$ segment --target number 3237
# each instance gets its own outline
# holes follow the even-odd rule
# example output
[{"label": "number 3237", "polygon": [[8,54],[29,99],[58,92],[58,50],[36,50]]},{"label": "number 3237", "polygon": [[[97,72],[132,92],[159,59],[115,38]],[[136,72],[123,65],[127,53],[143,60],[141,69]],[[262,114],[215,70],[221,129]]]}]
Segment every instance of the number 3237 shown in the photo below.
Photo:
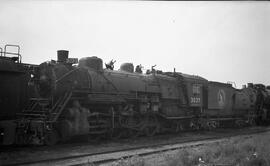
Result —
[{"label": "number 3237", "polygon": [[200,98],[196,97],[191,97],[191,98],[190,102],[193,103],[200,103]]}]

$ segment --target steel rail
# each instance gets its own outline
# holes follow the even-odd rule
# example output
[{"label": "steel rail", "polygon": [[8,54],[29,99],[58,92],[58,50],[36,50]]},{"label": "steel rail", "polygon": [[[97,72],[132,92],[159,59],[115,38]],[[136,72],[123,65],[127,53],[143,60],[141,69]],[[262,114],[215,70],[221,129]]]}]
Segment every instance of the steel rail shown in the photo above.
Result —
[{"label": "steel rail", "polygon": [[[254,131],[245,131],[242,133],[236,133],[230,134],[226,133],[222,135],[207,137],[202,139],[200,138],[194,138],[186,140],[177,141],[172,143],[162,143],[150,145],[144,145],[136,147],[126,148],[119,150],[111,150],[103,152],[97,152],[84,154],[80,155],[68,156],[59,158],[45,159],[37,161],[22,162],[18,163],[5,164],[5,166],[29,165],[80,165],[89,163],[94,164],[100,164],[112,162],[121,159],[125,159],[131,157],[135,155],[141,156],[145,156],[158,153],[167,151],[180,149],[186,147],[192,147],[202,145],[212,141],[213,142],[226,139],[235,137],[252,135],[266,132],[270,131],[270,128],[262,128],[264,129],[259,128]],[[109,156],[115,153],[121,153],[125,154],[118,157],[109,157],[101,159],[96,158],[101,157],[105,155]],[[95,160],[88,160],[92,157],[97,159]],[[135,152],[142,150],[143,152]],[[132,151],[136,153],[128,153]],[[183,144],[189,144],[185,146]]]}]

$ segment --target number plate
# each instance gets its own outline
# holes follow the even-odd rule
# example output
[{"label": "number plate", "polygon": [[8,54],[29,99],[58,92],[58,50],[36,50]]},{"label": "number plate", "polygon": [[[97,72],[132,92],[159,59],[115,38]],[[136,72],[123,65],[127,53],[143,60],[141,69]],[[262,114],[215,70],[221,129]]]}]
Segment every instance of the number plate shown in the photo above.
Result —
[{"label": "number plate", "polygon": [[195,104],[196,104],[200,103],[201,99],[198,97],[191,97],[190,103]]},{"label": "number plate", "polygon": [[74,64],[78,63],[78,58],[68,58],[66,61],[66,63]]}]

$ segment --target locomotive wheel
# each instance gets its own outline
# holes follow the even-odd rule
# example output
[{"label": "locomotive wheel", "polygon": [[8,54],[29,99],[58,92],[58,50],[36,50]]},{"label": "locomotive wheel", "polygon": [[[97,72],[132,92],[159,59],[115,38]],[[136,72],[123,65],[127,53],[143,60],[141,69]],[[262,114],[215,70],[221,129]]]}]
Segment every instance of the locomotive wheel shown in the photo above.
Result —
[{"label": "locomotive wheel", "polygon": [[[196,122],[195,121],[190,121],[190,123],[189,126],[191,130],[199,130],[200,128],[199,124]],[[207,126],[207,125],[206,125]],[[207,127],[206,128],[207,128]]]},{"label": "locomotive wheel", "polygon": [[121,138],[132,138],[130,137],[134,138],[138,137],[140,134],[141,133],[135,130],[126,128],[127,129],[123,129],[125,130],[121,132]]},{"label": "locomotive wheel", "polygon": [[15,144],[20,145],[22,145],[24,143],[23,139],[24,141],[23,134],[23,130],[19,129],[21,130],[17,130],[15,138]]},{"label": "locomotive wheel", "polygon": [[245,122],[242,120],[236,120],[235,123],[236,127],[240,128],[244,127]]},{"label": "locomotive wheel", "polygon": [[144,134],[145,132],[146,136],[151,137],[155,135],[157,130],[157,127],[155,126],[146,126],[144,129]]},{"label": "locomotive wheel", "polygon": [[56,130],[52,130],[52,131],[47,132],[45,136],[44,141],[45,145],[51,146],[56,144],[59,140],[59,136]]},{"label": "locomotive wheel", "polygon": [[137,130],[132,130],[131,128],[130,133],[130,134],[132,138],[136,138],[140,136],[141,134],[141,132]]},{"label": "locomotive wheel", "polygon": [[114,140],[120,139],[122,136],[123,135],[120,129],[114,129],[110,131],[110,138]]},{"label": "locomotive wheel", "polygon": [[251,126],[255,126],[256,124],[255,119],[254,118],[250,118],[248,121],[248,124]]},{"label": "locomotive wheel", "polygon": [[145,125],[143,130],[147,137],[148,136],[150,137],[153,136],[158,132],[159,126],[156,116],[151,116],[151,114],[148,118],[147,122],[144,122],[147,124]]},{"label": "locomotive wheel", "polygon": [[23,129],[19,129],[16,134],[15,139],[15,143],[18,145],[26,145],[30,143],[31,141],[31,136],[25,133]]},{"label": "locomotive wheel", "polygon": [[216,128],[215,123],[212,121],[208,121],[207,124],[207,130],[210,131]]},{"label": "locomotive wheel", "polygon": [[115,129],[111,131],[110,131],[109,135],[111,139],[116,140],[123,138],[125,138],[129,137],[130,134],[129,133],[128,129],[122,129],[124,128],[120,129]]},{"label": "locomotive wheel", "polygon": [[184,130],[182,124],[181,126],[181,122],[177,122],[176,125],[175,133],[179,133]]}]

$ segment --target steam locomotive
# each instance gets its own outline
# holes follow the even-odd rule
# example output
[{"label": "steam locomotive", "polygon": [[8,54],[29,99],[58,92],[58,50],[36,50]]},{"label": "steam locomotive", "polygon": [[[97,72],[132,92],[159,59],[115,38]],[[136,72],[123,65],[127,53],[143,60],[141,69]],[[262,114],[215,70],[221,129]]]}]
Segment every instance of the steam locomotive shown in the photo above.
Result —
[{"label": "steam locomotive", "polygon": [[[177,72],[162,72],[153,68],[145,74],[135,70],[132,63],[123,63],[119,70],[113,70],[112,66],[107,63],[107,69],[103,69],[103,60],[97,57],[86,57],[79,60],[74,58],[68,58],[68,51],[59,49],[57,62],[53,60],[37,65],[33,65],[29,68],[22,70],[27,78],[23,87],[18,86],[17,89],[29,91],[24,93],[22,111],[17,111],[15,119],[10,122],[15,126],[13,141],[17,144],[42,144],[51,145],[60,141],[64,141],[76,136],[86,135],[92,138],[107,137],[118,138],[144,135],[149,136],[166,132],[182,132],[186,130],[211,129],[219,127],[252,125],[266,123],[270,120],[270,88],[260,84],[249,84],[241,89],[234,88],[232,84],[209,81],[199,76],[190,75]],[[4,88],[5,82],[0,89],[9,89],[5,95],[1,97],[1,101],[8,95],[13,87]],[[9,73],[7,80],[14,80],[18,83],[18,78]],[[4,108],[10,113],[12,104],[8,103]],[[8,112],[2,112],[1,117]],[[9,97],[15,100],[15,96]],[[11,68],[9,65],[4,68]]]}]

